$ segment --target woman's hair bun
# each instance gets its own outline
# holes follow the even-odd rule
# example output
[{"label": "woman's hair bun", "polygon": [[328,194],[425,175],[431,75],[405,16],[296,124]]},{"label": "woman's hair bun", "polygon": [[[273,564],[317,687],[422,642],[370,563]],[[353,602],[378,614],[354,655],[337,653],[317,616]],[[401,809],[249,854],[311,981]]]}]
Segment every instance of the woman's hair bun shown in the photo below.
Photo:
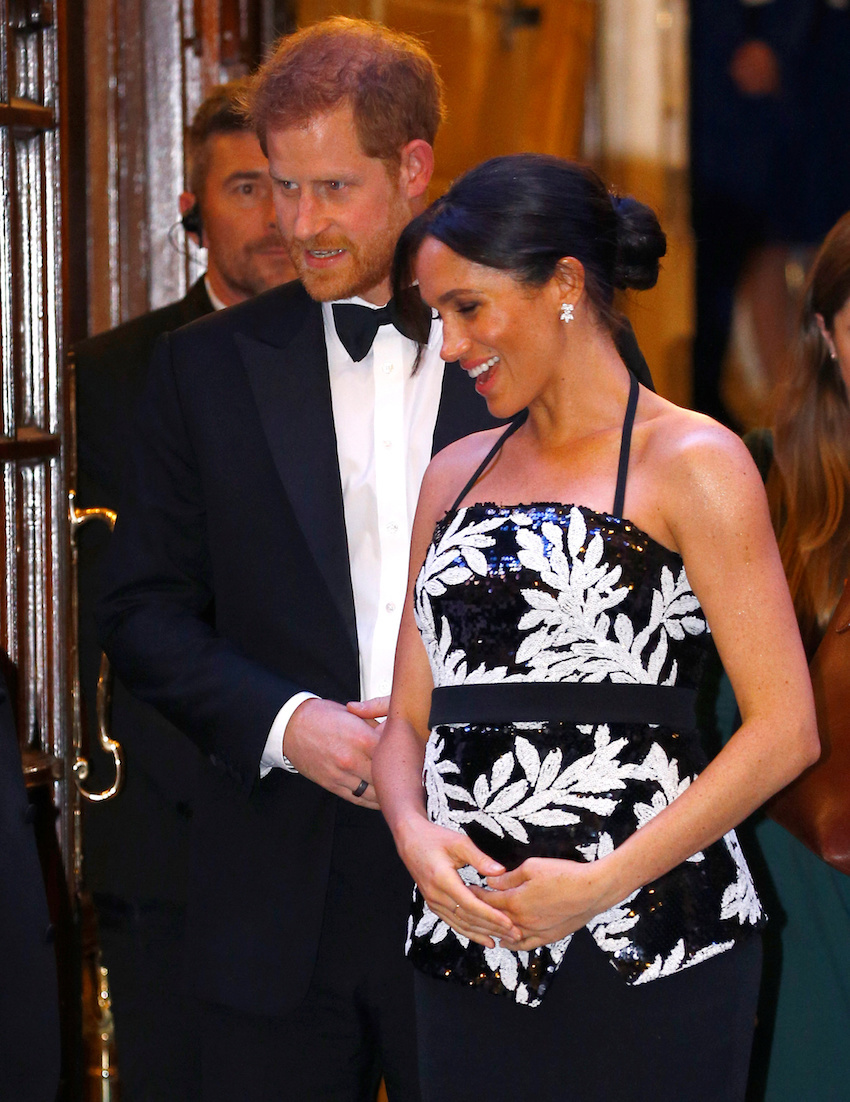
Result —
[{"label": "woman's hair bun", "polygon": [[617,253],[612,283],[618,288],[644,290],[656,285],[659,272],[659,259],[665,255],[667,247],[666,237],[653,210],[632,197],[620,197],[612,194],[611,201],[617,217]]}]

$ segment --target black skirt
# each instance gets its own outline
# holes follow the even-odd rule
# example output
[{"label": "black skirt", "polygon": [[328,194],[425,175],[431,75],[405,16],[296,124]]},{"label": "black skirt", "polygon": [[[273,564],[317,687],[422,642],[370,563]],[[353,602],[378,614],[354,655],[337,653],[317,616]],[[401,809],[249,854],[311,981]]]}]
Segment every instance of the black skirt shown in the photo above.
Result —
[{"label": "black skirt", "polygon": [[761,967],[761,942],[758,935],[749,936],[729,950],[681,972],[637,986],[627,986],[583,928],[574,937],[540,1007],[519,1006],[508,998],[416,973],[417,1024],[423,1102],[468,1102],[478,1098],[493,1102],[709,1102],[742,1102],[745,1094]]}]

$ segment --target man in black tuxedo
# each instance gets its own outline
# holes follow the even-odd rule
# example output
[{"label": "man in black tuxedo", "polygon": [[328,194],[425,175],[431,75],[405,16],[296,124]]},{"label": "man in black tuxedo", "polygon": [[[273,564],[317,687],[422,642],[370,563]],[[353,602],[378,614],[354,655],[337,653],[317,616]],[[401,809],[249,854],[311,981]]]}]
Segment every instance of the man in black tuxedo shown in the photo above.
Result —
[{"label": "man in black tuxedo", "polygon": [[[127,1102],[158,1097],[174,1102],[192,1097],[190,1061],[186,1055],[189,1028],[180,985],[190,821],[200,754],[158,711],[134,697],[118,681],[113,697],[112,730],[127,755],[126,787],[113,802],[88,807],[85,825],[86,879],[97,904],[103,958],[109,970],[123,1093]],[[135,409],[147,379],[153,347],[161,334],[293,278],[295,273],[276,225],[266,158],[237,101],[245,83],[236,81],[214,88],[197,111],[187,136],[188,188],[179,198],[184,228],[207,250],[207,270],[182,299],[76,345],[78,452],[78,505],[118,508],[119,484]],[[103,557],[110,538],[105,527],[90,525],[80,532],[79,578],[82,683],[91,712],[100,657],[93,616]],[[94,752],[95,785],[111,781],[112,761]]]},{"label": "man in black tuxedo", "polygon": [[53,1102],[60,1079],[60,1043],[56,961],[44,884],[33,827],[35,809],[27,800],[13,713],[3,673],[6,655],[0,650],[0,947],[0,1098],[22,1102]]},{"label": "man in black tuxedo", "polygon": [[294,278],[296,274],[276,224],[266,157],[238,102],[246,87],[246,81],[234,81],[215,87],[199,107],[187,134],[188,189],[179,196],[182,227],[207,253],[207,271],[193,284],[184,298],[75,345],[72,352],[76,366],[80,495],[85,487],[86,504],[116,508],[128,426],[145,385],[153,349],[160,336],[213,311],[242,301]]},{"label": "man in black tuxedo", "polygon": [[[374,1100],[383,1073],[391,1101],[417,1102],[412,982],[402,953],[411,885],[380,814],[371,782],[371,757],[385,703],[390,684],[395,639],[406,587],[408,538],[420,480],[431,454],[460,436],[493,424],[469,377],[440,359],[441,327],[436,321],[415,373],[416,345],[391,324],[389,273],[395,241],[404,225],[424,207],[433,167],[432,145],[442,111],[439,78],[420,44],[376,24],[339,17],[286,37],[258,75],[251,96],[252,116],[269,159],[279,223],[301,280],[172,334],[160,342],[108,568],[108,591],[100,614],[103,642],[121,676],[189,735],[215,767],[203,775],[194,814],[187,971],[199,1001],[205,1099]],[[364,340],[351,313],[372,330]],[[344,705],[365,697],[357,715]]]}]

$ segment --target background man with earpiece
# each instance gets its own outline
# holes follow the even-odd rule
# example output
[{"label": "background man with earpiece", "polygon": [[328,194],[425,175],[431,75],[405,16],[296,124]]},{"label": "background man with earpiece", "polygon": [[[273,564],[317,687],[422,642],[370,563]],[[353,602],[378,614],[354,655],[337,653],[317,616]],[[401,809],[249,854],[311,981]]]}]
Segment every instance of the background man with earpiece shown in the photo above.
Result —
[{"label": "background man with earpiece", "polygon": [[[296,276],[276,223],[267,160],[252,129],[246,129],[246,121],[234,102],[244,82],[235,81],[216,87],[197,112],[188,135],[189,188],[179,199],[182,226],[207,252],[207,270],[202,282],[212,307],[231,306]],[[157,311],[147,317],[151,320],[162,312]]]},{"label": "background man with earpiece", "polygon": [[[197,769],[203,768],[201,755],[156,712],[115,683],[111,729],[127,754],[126,787],[114,801],[88,809],[85,825],[86,881],[96,900],[103,955],[110,974],[123,1102],[157,1099],[179,1102],[193,1097],[189,1039],[191,1032],[181,993],[181,949],[184,921],[188,837]],[[198,110],[187,134],[188,190],[178,197],[183,228],[207,253],[207,270],[182,299],[78,344],[71,352],[76,365],[78,445],[78,505],[118,509],[120,480],[134,408],[146,382],[151,354],[159,335],[294,278],[295,272],[276,225],[266,157],[235,101],[243,82],[236,81],[214,88]],[[89,526],[80,532],[80,648],[83,688],[93,731],[94,694],[101,650],[95,640],[91,611],[98,591],[101,559],[109,538],[105,525]],[[104,786],[110,780],[111,762],[94,751],[95,764],[106,770]]]}]

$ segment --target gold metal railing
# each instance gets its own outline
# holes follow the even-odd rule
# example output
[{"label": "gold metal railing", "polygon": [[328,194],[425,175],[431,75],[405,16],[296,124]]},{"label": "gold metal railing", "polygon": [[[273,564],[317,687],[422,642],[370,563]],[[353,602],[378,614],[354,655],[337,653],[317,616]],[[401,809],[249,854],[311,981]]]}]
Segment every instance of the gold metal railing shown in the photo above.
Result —
[{"label": "gold metal railing", "polygon": [[[74,663],[75,672],[73,690],[74,699],[73,718],[73,741],[75,757],[72,768],[76,786],[82,798],[91,803],[103,802],[116,796],[123,785],[125,768],[122,746],[112,738],[109,732],[112,689],[112,673],[108,658],[102,654],[97,685],[96,704],[97,731],[100,745],[104,752],[112,755],[115,771],[113,783],[101,791],[90,791],[83,784],[90,772],[90,765],[82,752],[82,707],[78,662]],[[69,508],[74,576],[76,582],[76,533],[86,524],[94,520],[104,523],[112,530],[116,520],[115,512],[106,508],[77,508],[73,489],[69,494]],[[78,598],[75,585],[72,599],[73,647],[75,658],[78,653]]]}]

